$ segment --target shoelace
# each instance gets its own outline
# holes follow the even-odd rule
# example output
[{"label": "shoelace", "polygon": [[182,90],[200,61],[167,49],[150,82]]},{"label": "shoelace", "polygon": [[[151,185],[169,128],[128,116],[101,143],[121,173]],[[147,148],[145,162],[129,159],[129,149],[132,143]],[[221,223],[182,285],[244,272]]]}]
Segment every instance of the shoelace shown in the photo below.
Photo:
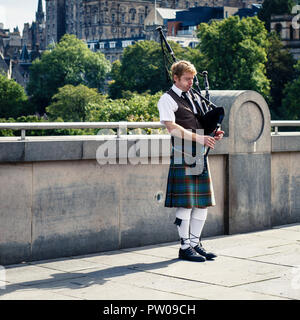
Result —
[{"label": "shoelace", "polygon": [[[190,233],[191,237],[190,235],[190,241],[197,244],[198,246],[199,241],[199,237],[195,236],[194,234]],[[197,241],[194,241],[195,240]]]}]

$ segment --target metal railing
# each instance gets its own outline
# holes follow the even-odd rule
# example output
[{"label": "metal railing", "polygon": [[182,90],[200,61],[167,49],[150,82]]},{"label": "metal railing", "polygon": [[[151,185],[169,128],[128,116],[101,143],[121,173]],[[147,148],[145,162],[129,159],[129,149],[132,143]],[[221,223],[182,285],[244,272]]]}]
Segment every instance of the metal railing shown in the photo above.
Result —
[{"label": "metal railing", "polygon": [[[0,123],[0,130],[6,129],[15,130],[21,130],[21,140],[25,140],[26,134],[26,130],[34,130],[57,129],[117,129],[117,137],[120,137],[122,132],[125,129],[150,128],[152,129],[165,128],[165,126],[159,122],[129,122],[123,121],[125,122],[48,122],[26,123]],[[300,121],[288,121],[271,121],[271,127],[275,127],[275,135],[279,134],[278,129],[280,127],[300,127]]]},{"label": "metal railing", "polygon": [[281,127],[300,127],[300,121],[294,120],[295,121],[289,120],[276,120],[272,121],[271,122],[271,127],[272,127],[276,128],[274,129],[275,135],[278,135],[279,133],[278,128]]},{"label": "metal railing", "polygon": [[165,128],[165,126],[159,122],[129,122],[123,121],[125,122],[48,122],[26,123],[0,123],[0,130],[6,129],[15,130],[21,130],[21,140],[25,140],[26,136],[26,130],[34,130],[57,129],[117,129],[117,137],[119,138],[124,130],[128,129],[147,128],[156,129],[161,128]]}]

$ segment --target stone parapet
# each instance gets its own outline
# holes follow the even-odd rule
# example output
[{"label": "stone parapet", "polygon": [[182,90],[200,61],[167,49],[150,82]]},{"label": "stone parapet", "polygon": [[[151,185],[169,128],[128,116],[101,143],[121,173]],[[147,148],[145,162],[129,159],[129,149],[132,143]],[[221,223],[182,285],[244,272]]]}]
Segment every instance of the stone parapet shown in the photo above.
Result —
[{"label": "stone parapet", "polygon": [[[29,137],[22,141],[15,137],[0,138],[0,173],[1,181],[0,204],[0,264],[4,265],[26,261],[62,257],[174,241],[178,239],[177,230],[174,226],[175,208],[165,208],[164,203],[170,155],[170,135],[145,135],[111,136]],[[222,126],[226,133],[224,139],[216,144],[216,148],[210,151],[209,158],[217,206],[210,207],[203,237],[268,229],[275,225],[300,222],[299,190],[300,186],[300,135],[296,133],[271,134],[269,109],[265,101],[258,93],[251,91],[211,91],[211,97],[215,104],[224,106],[226,114]],[[99,148],[110,145],[113,149],[100,155]]]}]

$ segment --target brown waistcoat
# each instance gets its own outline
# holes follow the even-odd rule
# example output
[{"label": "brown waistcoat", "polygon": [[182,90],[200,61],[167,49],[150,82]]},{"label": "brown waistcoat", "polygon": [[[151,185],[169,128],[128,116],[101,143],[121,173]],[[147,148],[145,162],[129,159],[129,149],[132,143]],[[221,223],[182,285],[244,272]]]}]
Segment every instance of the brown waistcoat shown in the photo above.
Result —
[{"label": "brown waistcoat", "polygon": [[177,95],[171,88],[170,90],[166,92],[175,100],[178,106],[178,108],[176,112],[175,113],[175,123],[176,123],[186,129],[192,129],[193,132],[197,129],[203,129],[203,127],[196,116],[189,107],[187,102],[182,98]]}]

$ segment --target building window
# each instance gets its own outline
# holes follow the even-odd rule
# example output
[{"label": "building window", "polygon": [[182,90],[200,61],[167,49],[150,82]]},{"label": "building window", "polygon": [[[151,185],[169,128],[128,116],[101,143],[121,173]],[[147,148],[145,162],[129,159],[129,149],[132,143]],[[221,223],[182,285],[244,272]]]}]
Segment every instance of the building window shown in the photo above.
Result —
[{"label": "building window", "polygon": [[290,27],[290,40],[294,40],[294,29],[292,25]]},{"label": "building window", "polygon": [[144,16],[141,14],[139,18],[139,23],[142,24],[144,23]]},{"label": "building window", "polygon": [[125,23],[125,13],[122,13],[121,18],[121,22],[124,23]]},{"label": "building window", "polygon": [[131,20],[134,21],[135,19],[136,10],[134,9],[130,9],[129,14],[130,12]]},{"label": "building window", "polygon": [[99,44],[99,48],[102,49],[106,48],[105,47],[105,42],[100,42]]},{"label": "building window", "polygon": [[282,27],[281,23],[277,23],[275,26],[275,30],[278,35],[281,36]]},{"label": "building window", "polygon": [[115,21],[115,14],[113,12],[112,17],[112,23],[116,22]]},{"label": "building window", "polygon": [[132,40],[126,40],[122,41],[122,47],[124,48],[132,44]]},{"label": "building window", "polygon": [[111,48],[115,48],[116,46],[116,42],[115,41],[111,41],[110,43],[109,41],[109,47]]}]

